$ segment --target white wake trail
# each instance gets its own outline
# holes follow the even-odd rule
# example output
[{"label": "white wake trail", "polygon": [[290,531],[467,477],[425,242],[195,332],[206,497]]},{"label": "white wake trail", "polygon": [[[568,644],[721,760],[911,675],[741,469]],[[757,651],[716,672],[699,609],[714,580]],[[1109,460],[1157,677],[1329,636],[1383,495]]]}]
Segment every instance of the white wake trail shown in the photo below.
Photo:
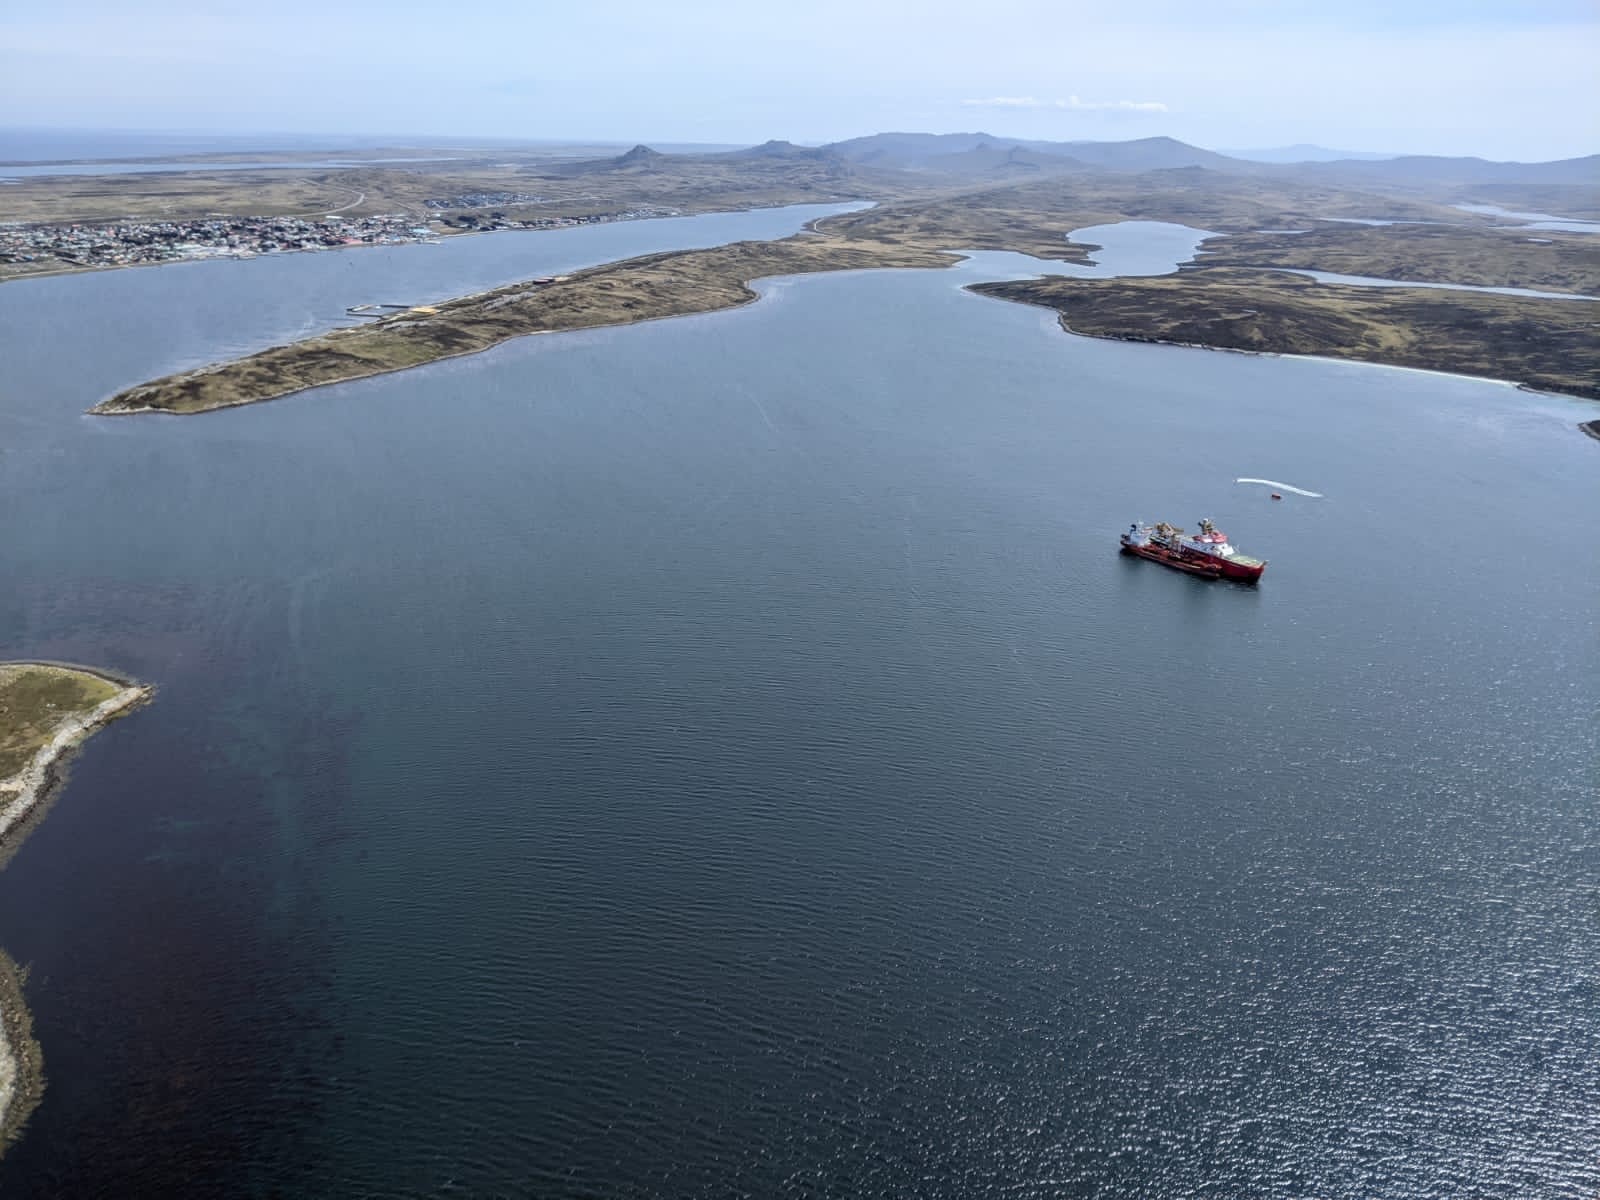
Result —
[{"label": "white wake trail", "polygon": [[1293,486],[1282,482],[1256,478],[1237,478],[1234,482],[1244,484],[1258,484],[1312,498],[1323,498],[1323,494]]}]

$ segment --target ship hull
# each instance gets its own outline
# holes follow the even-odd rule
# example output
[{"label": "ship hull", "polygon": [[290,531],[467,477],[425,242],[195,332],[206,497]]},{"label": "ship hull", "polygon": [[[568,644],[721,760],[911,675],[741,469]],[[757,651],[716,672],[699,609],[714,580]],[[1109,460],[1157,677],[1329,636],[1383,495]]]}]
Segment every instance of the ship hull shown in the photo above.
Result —
[{"label": "ship hull", "polygon": [[1121,544],[1122,553],[1147,559],[1186,573],[1200,577],[1214,579],[1222,576],[1221,567],[1215,562],[1201,561],[1155,543],[1135,543],[1124,539]]},{"label": "ship hull", "polygon": [[1134,538],[1124,534],[1120,540],[1121,553],[1142,557],[1199,577],[1227,579],[1242,583],[1253,584],[1259,581],[1266,567],[1265,561],[1240,555],[1232,557],[1208,553],[1201,548],[1169,539]]},{"label": "ship hull", "polygon": [[1241,582],[1254,583],[1260,580],[1265,568],[1265,563],[1251,564],[1231,561],[1226,559],[1216,559],[1220,569],[1221,577]]}]

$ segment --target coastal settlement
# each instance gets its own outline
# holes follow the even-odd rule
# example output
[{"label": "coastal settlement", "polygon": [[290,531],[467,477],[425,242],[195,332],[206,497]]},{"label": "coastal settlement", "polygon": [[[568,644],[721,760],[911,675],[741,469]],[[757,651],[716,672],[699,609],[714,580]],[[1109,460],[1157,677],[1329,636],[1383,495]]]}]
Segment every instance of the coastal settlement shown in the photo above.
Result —
[{"label": "coastal settlement", "polygon": [[[331,214],[316,220],[296,217],[233,217],[203,220],[58,225],[11,223],[0,224],[0,264],[51,270],[125,266],[221,257],[244,258],[284,252],[437,241],[444,232],[484,232],[509,229],[541,230],[679,215],[677,210],[648,206],[626,210],[569,216],[511,218],[502,213],[476,214],[441,221],[438,229],[405,213],[346,218]],[[440,207],[485,208],[492,199],[475,196],[432,202]]]}]

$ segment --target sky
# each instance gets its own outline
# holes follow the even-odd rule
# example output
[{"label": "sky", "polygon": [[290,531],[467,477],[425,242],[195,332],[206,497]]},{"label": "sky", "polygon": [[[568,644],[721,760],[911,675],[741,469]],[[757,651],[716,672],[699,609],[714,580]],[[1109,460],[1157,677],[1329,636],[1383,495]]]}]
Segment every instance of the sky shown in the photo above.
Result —
[{"label": "sky", "polygon": [[808,0],[806,4],[719,0],[483,0],[462,4],[393,0],[380,3],[76,0],[29,6],[18,1],[0,19],[0,125],[233,132],[281,131],[641,142],[824,142],[883,130],[968,131],[1060,140],[1171,136],[1211,148],[1254,148],[1306,142],[1350,150],[1541,160],[1600,152],[1600,0],[1319,0],[1141,0],[1088,4],[1065,0]]}]

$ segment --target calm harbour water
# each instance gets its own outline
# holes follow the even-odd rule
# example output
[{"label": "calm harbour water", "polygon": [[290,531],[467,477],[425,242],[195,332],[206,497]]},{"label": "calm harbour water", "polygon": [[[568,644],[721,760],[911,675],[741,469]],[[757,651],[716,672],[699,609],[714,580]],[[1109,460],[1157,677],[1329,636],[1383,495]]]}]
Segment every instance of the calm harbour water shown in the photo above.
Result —
[{"label": "calm harbour water", "polygon": [[[1592,606],[1600,568],[1572,539],[1594,508],[1597,447],[1572,429],[1594,406],[1426,373],[1092,341],[1063,335],[1048,312],[973,297],[961,284],[1025,272],[1020,256],[982,254],[954,271],[855,273],[766,283],[762,302],[725,314],[514,342],[484,355],[203,418],[102,420],[78,414],[122,385],[335,323],[347,303],[432,297],[644,250],[784,233],[810,210],[48,279],[0,287],[1,653],[106,663],[160,685],[157,704],[93,739],[53,811],[0,878],[0,942],[24,964],[51,1088],[26,1137],[0,1166],[0,1195],[1014,1196],[1592,1196],[1600,1184],[1600,853],[1592,769],[1600,671]],[[1259,589],[1194,580],[1112,552],[1128,521],[1206,516],[1272,563]],[[1188,255],[1197,234],[1138,225],[1093,236],[1114,268],[1149,271]],[[1236,476],[1278,478],[1326,495],[1277,501]]]}]

